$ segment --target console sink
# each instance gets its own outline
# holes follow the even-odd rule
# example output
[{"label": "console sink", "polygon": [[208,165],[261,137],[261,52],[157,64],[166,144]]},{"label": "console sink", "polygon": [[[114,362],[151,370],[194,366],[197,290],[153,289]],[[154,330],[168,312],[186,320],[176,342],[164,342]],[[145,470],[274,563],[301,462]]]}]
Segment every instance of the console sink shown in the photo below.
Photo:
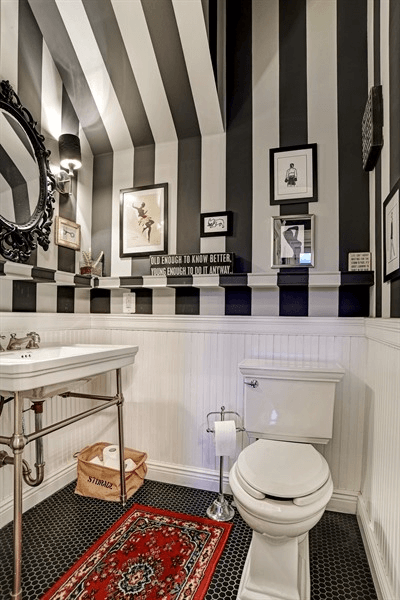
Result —
[{"label": "console sink", "polygon": [[70,389],[72,382],[76,384],[108,371],[121,368],[134,362],[138,347],[129,345],[77,344],[69,345],[49,346],[36,349],[28,349],[8,351],[0,354],[0,394],[4,396],[13,392],[22,392],[28,397],[43,398],[49,397]]}]

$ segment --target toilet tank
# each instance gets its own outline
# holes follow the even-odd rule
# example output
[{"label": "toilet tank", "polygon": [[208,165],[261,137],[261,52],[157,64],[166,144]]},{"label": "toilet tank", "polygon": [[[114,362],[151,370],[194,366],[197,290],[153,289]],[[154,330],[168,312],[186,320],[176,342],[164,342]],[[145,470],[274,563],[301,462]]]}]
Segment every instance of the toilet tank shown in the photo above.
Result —
[{"label": "toilet tank", "polygon": [[244,398],[244,427],[251,437],[324,444],[332,438],[333,414],[336,387],[346,371],[336,362],[315,362],[296,359],[291,360],[275,359],[246,359],[238,365],[243,376]]}]

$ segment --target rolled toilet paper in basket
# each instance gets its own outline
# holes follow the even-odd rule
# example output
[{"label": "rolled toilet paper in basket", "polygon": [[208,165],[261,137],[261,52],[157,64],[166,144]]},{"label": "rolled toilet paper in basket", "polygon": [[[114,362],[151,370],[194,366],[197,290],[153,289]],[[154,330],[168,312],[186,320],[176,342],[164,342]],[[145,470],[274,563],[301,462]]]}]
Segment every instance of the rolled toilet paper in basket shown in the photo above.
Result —
[{"label": "rolled toilet paper in basket", "polygon": [[236,450],[236,425],[235,421],[231,420],[227,420],[225,421],[217,421],[214,423],[215,431],[214,435],[215,439],[216,456],[229,456],[234,457]]},{"label": "rolled toilet paper in basket", "polygon": [[111,468],[119,470],[120,466],[119,461],[119,445],[108,445],[103,450],[103,463],[105,467]]}]

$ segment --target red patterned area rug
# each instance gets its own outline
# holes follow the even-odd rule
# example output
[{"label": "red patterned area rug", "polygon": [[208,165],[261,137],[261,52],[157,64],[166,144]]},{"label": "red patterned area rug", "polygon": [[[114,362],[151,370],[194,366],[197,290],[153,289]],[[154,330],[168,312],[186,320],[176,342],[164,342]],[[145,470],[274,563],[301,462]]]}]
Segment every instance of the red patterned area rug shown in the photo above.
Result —
[{"label": "red patterned area rug", "polygon": [[232,524],[213,521],[205,518],[187,515],[136,504],[107,531],[42,598],[42,600],[136,600],[199,600],[203,599],[220,556],[227,541]]}]

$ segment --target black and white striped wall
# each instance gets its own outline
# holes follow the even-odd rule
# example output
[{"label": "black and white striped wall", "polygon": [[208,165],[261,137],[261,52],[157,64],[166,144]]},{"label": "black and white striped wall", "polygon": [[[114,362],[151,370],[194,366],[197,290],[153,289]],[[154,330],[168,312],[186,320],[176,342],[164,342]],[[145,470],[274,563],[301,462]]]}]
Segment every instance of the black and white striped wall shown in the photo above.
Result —
[{"label": "black and white striped wall", "polygon": [[[16,266],[3,265],[1,281],[1,310],[51,312],[121,312],[123,293],[131,289],[136,297],[136,312],[144,314],[258,315],[279,316],[400,316],[400,282],[382,283],[382,203],[400,177],[399,94],[399,5],[397,0],[337,0],[333,2],[322,0],[242,0],[235,2],[216,0],[97,0],[1,0],[1,47],[0,78],[8,79],[37,120],[57,164],[57,138],[62,132],[79,133],[85,161],[77,176],[71,197],[57,197],[57,213],[82,224],[82,249],[105,253],[105,278],[90,283],[73,276],[78,273],[79,255],[70,249],[53,245],[46,254],[39,249],[21,277]],[[119,258],[119,192],[122,188],[165,182],[169,184],[168,253],[235,252],[235,275],[211,279],[155,281],[149,277],[148,258]],[[278,207],[269,205],[269,149],[308,143],[318,143],[319,202]],[[278,271],[271,269],[271,217],[278,214],[315,214],[316,253],[314,269]],[[377,168],[369,176],[361,167],[361,119],[370,86],[382,83],[385,106],[384,147]],[[200,238],[200,213],[220,210],[234,212],[233,236]],[[374,273],[347,273],[348,252],[372,252]]]}]

